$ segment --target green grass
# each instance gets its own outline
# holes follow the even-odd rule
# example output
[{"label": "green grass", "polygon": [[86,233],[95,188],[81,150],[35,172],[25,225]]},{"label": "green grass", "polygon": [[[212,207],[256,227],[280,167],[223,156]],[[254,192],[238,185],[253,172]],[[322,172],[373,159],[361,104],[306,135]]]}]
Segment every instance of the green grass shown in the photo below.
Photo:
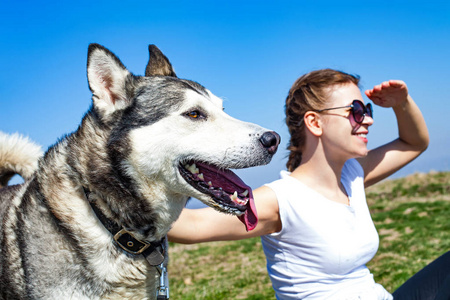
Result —
[{"label": "green grass", "polygon": [[[439,172],[441,173],[417,174],[400,179],[385,181],[367,189],[367,198],[374,222],[380,235],[380,247],[374,259],[367,264],[369,268],[375,276],[375,280],[384,285],[387,290],[392,292],[411,276],[436,258],[450,249],[450,172]],[[245,240],[229,242],[219,242],[191,245],[170,244],[170,256],[169,273],[172,299],[249,299],[254,300],[275,298],[267,272],[265,259],[259,237]]]}]

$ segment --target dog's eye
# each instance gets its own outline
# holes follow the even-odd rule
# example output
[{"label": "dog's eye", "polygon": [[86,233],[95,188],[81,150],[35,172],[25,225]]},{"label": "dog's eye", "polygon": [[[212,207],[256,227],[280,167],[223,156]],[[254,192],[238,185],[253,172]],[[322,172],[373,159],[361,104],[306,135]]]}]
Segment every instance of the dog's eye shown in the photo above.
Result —
[{"label": "dog's eye", "polygon": [[196,119],[200,117],[200,113],[197,111],[192,111],[188,113],[188,116],[192,118]]},{"label": "dog's eye", "polygon": [[190,120],[197,121],[203,121],[207,119],[207,115],[200,109],[194,107],[189,110],[185,111],[183,114],[183,116],[190,119]]},{"label": "dog's eye", "polygon": [[205,119],[204,113],[203,115],[199,110],[192,110],[194,111],[190,111],[185,114],[188,117],[192,119]]}]

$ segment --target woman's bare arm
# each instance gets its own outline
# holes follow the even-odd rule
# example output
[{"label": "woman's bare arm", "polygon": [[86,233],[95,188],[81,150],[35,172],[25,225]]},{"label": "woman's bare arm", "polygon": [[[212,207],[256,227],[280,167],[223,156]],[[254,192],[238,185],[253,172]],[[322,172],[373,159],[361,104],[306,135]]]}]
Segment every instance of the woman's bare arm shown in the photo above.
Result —
[{"label": "woman's bare arm", "polygon": [[390,80],[376,86],[372,89],[365,92],[368,97],[376,104],[383,107],[392,107],[396,116],[398,125],[399,138],[391,142],[370,151],[366,157],[358,159],[365,172],[365,187],[369,186],[389,176],[413,160],[423,152],[428,147],[429,137],[427,126],[420,110],[408,93],[407,85],[402,81],[398,80]]},{"label": "woman's bare arm", "polygon": [[258,224],[254,230],[247,232],[243,223],[235,216],[225,214],[217,211],[209,207],[201,209],[184,209],[179,218],[174,224],[168,235],[169,241],[178,243],[189,244],[204,242],[217,241],[236,240],[269,234],[281,230],[281,223],[278,210],[278,203],[275,194],[270,188],[263,186],[253,191],[253,194],[258,215]]}]

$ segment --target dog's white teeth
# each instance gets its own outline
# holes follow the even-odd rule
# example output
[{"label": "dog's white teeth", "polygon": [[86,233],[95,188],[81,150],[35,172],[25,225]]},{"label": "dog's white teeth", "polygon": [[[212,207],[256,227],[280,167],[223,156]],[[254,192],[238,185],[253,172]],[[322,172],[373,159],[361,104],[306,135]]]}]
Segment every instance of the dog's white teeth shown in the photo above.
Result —
[{"label": "dog's white teeth", "polygon": [[248,199],[242,199],[238,198],[238,195],[236,190],[233,195],[230,196],[231,200],[236,203],[240,205],[246,205],[248,203]]},{"label": "dog's white teeth", "polygon": [[208,184],[211,188],[212,187],[212,183],[213,182],[209,181]]},{"label": "dog's white teeth", "polygon": [[250,191],[246,190],[241,194],[241,196],[246,197],[248,196],[249,192]]},{"label": "dog's white teeth", "polygon": [[204,181],[204,177],[203,173],[200,173],[198,176],[199,179],[203,181]]},{"label": "dog's white teeth", "polygon": [[188,170],[193,174],[197,174],[199,173],[199,169],[196,167],[195,163],[189,166],[190,165],[187,165],[185,166],[187,170]]},{"label": "dog's white teeth", "polygon": [[248,201],[248,199],[246,200],[241,199],[237,199],[236,202],[237,203],[240,205],[246,205]]}]

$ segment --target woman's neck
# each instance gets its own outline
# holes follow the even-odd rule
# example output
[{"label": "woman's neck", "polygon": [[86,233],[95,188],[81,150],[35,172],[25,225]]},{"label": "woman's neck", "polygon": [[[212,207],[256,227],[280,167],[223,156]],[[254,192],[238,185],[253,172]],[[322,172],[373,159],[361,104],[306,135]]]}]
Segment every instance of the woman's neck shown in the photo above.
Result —
[{"label": "woman's neck", "polygon": [[336,163],[337,162],[331,163],[324,155],[320,156],[315,151],[314,155],[310,155],[302,156],[302,162],[291,174],[292,177],[300,181],[304,184],[318,192],[327,198],[334,201],[346,204],[348,204],[348,199],[344,188],[341,183],[341,175],[343,166],[346,162]]}]

